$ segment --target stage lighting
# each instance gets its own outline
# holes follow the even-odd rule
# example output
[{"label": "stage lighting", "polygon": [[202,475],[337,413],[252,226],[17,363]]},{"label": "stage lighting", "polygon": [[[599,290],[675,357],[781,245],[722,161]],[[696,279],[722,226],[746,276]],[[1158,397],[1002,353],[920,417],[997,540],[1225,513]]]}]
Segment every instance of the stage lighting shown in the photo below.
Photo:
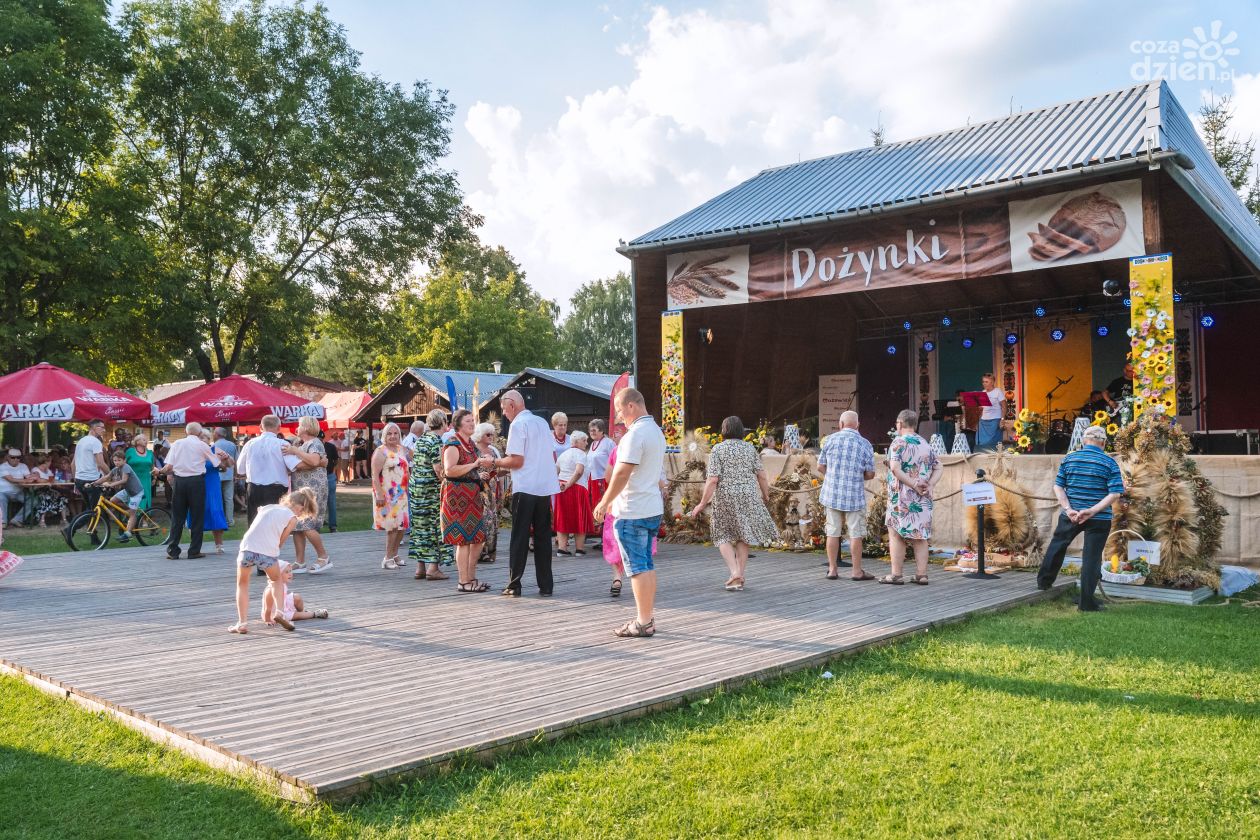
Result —
[{"label": "stage lighting", "polygon": [[905,320],[902,325],[904,330],[909,331],[912,329],[912,324],[910,320]]},{"label": "stage lighting", "polygon": [[1178,291],[1174,291],[1173,295],[1173,299],[1174,303],[1182,303],[1182,294]]},{"label": "stage lighting", "polygon": [[962,339],[961,344],[964,349],[970,349],[974,346],[974,342],[973,338],[969,336],[966,336]]},{"label": "stage lighting", "polygon": [[1110,329],[1110,321],[1105,321],[1098,324],[1096,330],[1098,337],[1105,337],[1109,335]]},{"label": "stage lighting", "polygon": [[935,348],[935,344],[932,340],[928,340],[923,342],[922,349],[926,352],[932,352]]},{"label": "stage lighting", "polygon": [[1123,299],[1123,304],[1127,309],[1127,307],[1131,307],[1132,303],[1131,299],[1127,297]]},{"label": "stage lighting", "polygon": [[1108,297],[1114,297],[1119,296],[1122,290],[1122,284],[1117,279],[1107,279],[1103,281],[1102,289],[1103,294]]},{"label": "stage lighting", "polygon": [[1014,345],[1018,343],[1019,339],[1017,333],[1013,332],[1008,332],[1005,337],[1006,344],[1010,345]]},{"label": "stage lighting", "polygon": [[1034,315],[1038,318],[1042,318],[1046,316],[1047,312],[1044,306],[1037,306],[1034,310]]},{"label": "stage lighting", "polygon": [[1215,320],[1213,315],[1209,313],[1205,313],[1200,317],[1199,322],[1203,328],[1210,328],[1214,326]]},{"label": "stage lighting", "polygon": [[1061,342],[1065,337],[1065,331],[1061,328],[1051,329],[1050,336],[1053,342]]},{"label": "stage lighting", "polygon": [[889,344],[886,349],[889,355],[895,355],[897,351],[897,348],[895,344]]},{"label": "stage lighting", "polygon": [[952,326],[952,320],[949,315],[944,315],[941,320],[941,326],[948,327]]}]

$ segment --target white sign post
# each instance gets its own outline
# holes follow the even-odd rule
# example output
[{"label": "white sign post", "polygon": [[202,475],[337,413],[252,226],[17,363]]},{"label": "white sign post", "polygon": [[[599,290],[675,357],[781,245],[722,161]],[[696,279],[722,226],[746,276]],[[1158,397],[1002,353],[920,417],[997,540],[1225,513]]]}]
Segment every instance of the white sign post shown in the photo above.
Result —
[{"label": "white sign post", "polygon": [[977,524],[976,571],[965,574],[965,577],[976,579],[998,579],[998,575],[987,572],[985,566],[985,528],[984,505],[996,503],[995,487],[992,483],[984,480],[985,476],[984,470],[977,469],[977,481],[963,484],[961,488],[965,506],[976,508]]}]

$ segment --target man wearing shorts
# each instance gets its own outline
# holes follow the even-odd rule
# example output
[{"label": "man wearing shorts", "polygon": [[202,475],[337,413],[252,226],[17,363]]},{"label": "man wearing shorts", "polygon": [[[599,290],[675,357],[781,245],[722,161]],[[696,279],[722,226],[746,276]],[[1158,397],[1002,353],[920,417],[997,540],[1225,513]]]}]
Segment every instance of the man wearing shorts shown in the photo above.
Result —
[{"label": "man wearing shorts", "polygon": [[652,554],[652,542],[658,531],[664,511],[660,482],[664,466],[665,440],[662,431],[647,411],[643,395],[634,388],[626,388],[618,393],[614,403],[622,422],[629,427],[618,446],[617,461],[612,471],[606,492],[594,511],[595,522],[602,522],[609,509],[616,517],[613,530],[636,601],[636,617],[613,632],[620,637],[650,637],[655,634],[654,607],[657,583]]},{"label": "man wearing shorts", "polygon": [[[859,419],[857,413],[851,410],[841,413],[838,431],[828,436],[818,457],[819,471],[824,477],[819,501],[826,513],[826,546],[828,562],[827,579],[838,579],[838,566],[853,566],[852,579],[859,581],[875,579],[862,569],[862,540],[866,532],[865,481],[874,478],[873,446],[858,433]],[[843,525],[848,526],[852,564],[839,560]]]}]

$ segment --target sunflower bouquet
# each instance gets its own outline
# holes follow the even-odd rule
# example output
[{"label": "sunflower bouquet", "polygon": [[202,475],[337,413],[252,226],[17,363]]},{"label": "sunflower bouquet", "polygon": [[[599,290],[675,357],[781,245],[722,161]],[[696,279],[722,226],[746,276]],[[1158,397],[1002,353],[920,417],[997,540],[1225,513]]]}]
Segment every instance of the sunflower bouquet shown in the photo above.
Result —
[{"label": "sunflower bouquet", "polygon": [[1105,447],[1105,451],[1114,451],[1117,434],[1121,431],[1121,427],[1117,424],[1109,413],[1105,411],[1100,410],[1095,412],[1090,426],[1103,428],[1107,435],[1107,439]]},{"label": "sunflower bouquet", "polygon": [[1047,426],[1041,414],[1026,407],[1019,411],[1014,426],[1016,436],[1015,447],[1016,451],[1028,454],[1047,440]]}]

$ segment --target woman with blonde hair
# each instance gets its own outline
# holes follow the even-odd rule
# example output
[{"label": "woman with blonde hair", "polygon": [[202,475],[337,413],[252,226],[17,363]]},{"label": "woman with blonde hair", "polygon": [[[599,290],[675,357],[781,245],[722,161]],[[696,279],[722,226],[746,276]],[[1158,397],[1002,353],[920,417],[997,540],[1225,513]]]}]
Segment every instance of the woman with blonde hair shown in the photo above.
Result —
[{"label": "woman with blonde hair", "polygon": [[374,503],[374,529],[386,531],[386,550],[381,565],[382,569],[395,569],[404,564],[398,556],[400,544],[409,527],[408,490],[409,468],[407,450],[401,444],[402,437],[400,427],[395,423],[389,422],[382,429],[382,446],[374,452],[371,465],[372,487]]},{"label": "woman with blonde hair", "polygon": [[125,462],[140,479],[143,492],[141,507],[144,511],[152,508],[153,477],[156,472],[154,451],[149,447],[147,438],[143,433],[133,436],[130,447],[125,450]]},{"label": "woman with blonde hair", "polygon": [[440,570],[440,566],[450,566],[454,560],[454,548],[443,541],[441,523],[441,489],[443,474],[441,451],[442,447],[441,437],[448,427],[446,414],[440,409],[433,409],[426,418],[426,431],[417,438],[410,467],[409,484],[409,523],[408,556],[417,564],[415,579],[445,580],[450,578]]},{"label": "woman with blonde hair", "polygon": [[[278,504],[264,506],[259,509],[241,540],[237,562],[236,599],[238,622],[228,629],[230,633],[243,634],[248,632],[247,618],[251,567],[259,569],[277,586],[282,582],[279,564],[280,548],[302,519],[314,519],[320,516],[314,490],[303,488],[291,492],[282,497]],[[282,616],[275,621],[289,630],[294,628]]]},{"label": "woman with blonde hair", "polygon": [[[295,562],[292,569],[294,573],[322,573],[332,566],[319,532],[322,522],[322,513],[326,506],[328,484],[326,476],[327,456],[325,448],[319,438],[319,422],[313,417],[305,416],[300,418],[297,425],[298,441],[291,448],[290,452],[300,460],[291,476],[291,486],[293,490],[307,489],[313,494],[315,509],[311,515],[299,518],[293,528]],[[308,540],[316,553],[316,563],[308,567],[305,563],[305,551]]]}]

